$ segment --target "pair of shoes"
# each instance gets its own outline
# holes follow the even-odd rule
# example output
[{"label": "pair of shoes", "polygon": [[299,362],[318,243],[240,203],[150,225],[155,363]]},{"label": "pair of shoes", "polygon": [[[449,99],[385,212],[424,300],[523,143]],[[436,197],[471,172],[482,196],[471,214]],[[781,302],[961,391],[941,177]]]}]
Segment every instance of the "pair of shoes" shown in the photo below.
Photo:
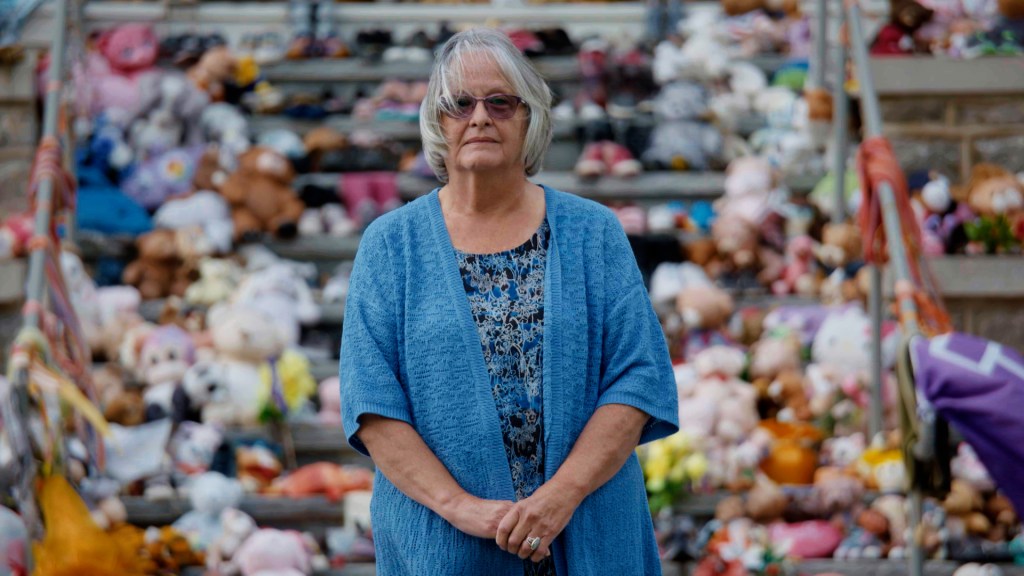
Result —
[{"label": "pair of shoes", "polygon": [[632,177],[638,175],[642,170],[640,162],[636,160],[626,147],[608,140],[589,143],[585,148],[575,167],[576,174],[584,178],[591,178],[606,175],[621,177]]},{"label": "pair of shoes", "polygon": [[227,45],[225,37],[218,33],[206,34],[208,35],[184,34],[166,37],[160,42],[159,51],[159,56],[161,60],[169,61],[179,68],[189,67],[198,62],[202,55],[212,48]]}]

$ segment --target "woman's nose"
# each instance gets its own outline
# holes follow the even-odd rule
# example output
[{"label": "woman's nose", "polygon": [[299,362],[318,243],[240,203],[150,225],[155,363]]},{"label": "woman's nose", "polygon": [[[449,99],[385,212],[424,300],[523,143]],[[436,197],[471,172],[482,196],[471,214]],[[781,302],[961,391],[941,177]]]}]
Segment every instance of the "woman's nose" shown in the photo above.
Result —
[{"label": "woman's nose", "polygon": [[470,118],[473,125],[487,124],[491,122],[491,119],[485,105],[483,100],[478,100],[475,105],[474,111]]}]

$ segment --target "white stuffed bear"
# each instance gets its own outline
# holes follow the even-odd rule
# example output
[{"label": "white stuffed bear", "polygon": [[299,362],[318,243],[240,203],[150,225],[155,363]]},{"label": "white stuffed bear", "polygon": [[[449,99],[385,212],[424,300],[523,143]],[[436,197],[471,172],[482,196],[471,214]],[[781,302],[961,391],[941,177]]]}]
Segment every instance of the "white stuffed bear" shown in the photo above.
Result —
[{"label": "white stuffed bear", "polygon": [[187,289],[184,296],[186,302],[194,305],[211,306],[228,300],[240,282],[243,274],[242,269],[233,261],[226,259],[205,258],[199,261],[199,279],[191,284]]},{"label": "white stuffed bear", "polygon": [[213,251],[219,255],[231,251],[234,228],[229,207],[223,196],[211,191],[198,191],[186,197],[167,200],[154,214],[154,223],[156,227],[178,230],[199,227]]},{"label": "white stuffed bear", "polygon": [[273,319],[260,309],[237,304],[220,304],[208,310],[207,325],[211,327],[211,333],[227,391],[226,395],[215,394],[202,409],[202,420],[206,423],[226,425],[256,425],[262,408],[261,379],[261,368],[268,359],[280,356],[286,346]]},{"label": "white stuffed bear", "polygon": [[310,288],[294,271],[290,265],[280,262],[271,265],[248,276],[239,287],[232,299],[233,303],[261,310],[273,319],[281,337],[287,346],[294,346],[298,344],[301,326],[312,324],[320,319],[320,310],[313,298]]},{"label": "white stuffed bear", "polygon": [[193,509],[186,513],[173,523],[173,527],[187,537],[194,550],[204,551],[211,547],[221,536],[224,528],[222,524],[222,513],[228,509],[237,509],[243,500],[245,490],[237,479],[230,479],[217,472],[206,472],[194,478],[187,488],[188,496]]}]

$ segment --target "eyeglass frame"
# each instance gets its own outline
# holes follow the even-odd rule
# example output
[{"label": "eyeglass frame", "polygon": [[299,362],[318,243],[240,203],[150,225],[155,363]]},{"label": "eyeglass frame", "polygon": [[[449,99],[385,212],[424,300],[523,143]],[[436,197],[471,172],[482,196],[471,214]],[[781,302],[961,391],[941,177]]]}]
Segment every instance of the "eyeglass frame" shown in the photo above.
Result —
[{"label": "eyeglass frame", "polygon": [[[462,115],[453,114],[457,109],[453,106],[453,102],[447,99],[442,99],[441,112],[454,119],[463,120],[470,118],[475,112],[480,102],[482,102],[489,117],[494,120],[507,120],[513,118],[521,105],[527,105],[526,100],[516,95],[499,93],[481,97],[477,97],[470,94],[460,94],[454,98],[468,98],[473,100],[473,105],[465,107],[466,113]],[[515,103],[509,115],[505,117],[495,115],[487,101],[496,97],[502,97],[507,98]]]}]

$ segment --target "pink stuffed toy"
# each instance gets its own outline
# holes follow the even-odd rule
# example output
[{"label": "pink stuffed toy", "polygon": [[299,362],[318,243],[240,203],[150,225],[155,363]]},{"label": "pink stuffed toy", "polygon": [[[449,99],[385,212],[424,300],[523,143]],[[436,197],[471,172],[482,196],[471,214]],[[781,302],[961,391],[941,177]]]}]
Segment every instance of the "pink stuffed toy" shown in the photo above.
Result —
[{"label": "pink stuffed toy", "polygon": [[319,388],[320,410],[318,414],[319,423],[334,426],[341,426],[341,415],[340,410],[341,404],[339,377],[330,377],[320,383]]},{"label": "pink stuffed toy", "polygon": [[234,555],[234,561],[240,569],[243,576],[254,576],[272,571],[283,574],[297,573],[306,575],[313,574],[312,558],[303,537],[299,532],[270,529],[261,529],[250,535]]},{"label": "pink stuffed toy", "polygon": [[803,235],[789,240],[786,246],[786,263],[780,277],[771,284],[772,292],[777,295],[785,295],[794,293],[809,297],[817,293],[817,280],[812,270],[814,262],[814,241],[809,236]]},{"label": "pink stuffed toy", "polygon": [[96,43],[96,50],[87,56],[84,70],[80,74],[79,80],[88,86],[87,97],[91,114],[95,115],[106,109],[115,108],[125,113],[128,118],[134,116],[139,104],[139,85],[143,77],[150,74],[157,74],[154,69],[158,54],[158,40],[152,26],[143,24],[125,24],[108,30],[102,33]]}]

